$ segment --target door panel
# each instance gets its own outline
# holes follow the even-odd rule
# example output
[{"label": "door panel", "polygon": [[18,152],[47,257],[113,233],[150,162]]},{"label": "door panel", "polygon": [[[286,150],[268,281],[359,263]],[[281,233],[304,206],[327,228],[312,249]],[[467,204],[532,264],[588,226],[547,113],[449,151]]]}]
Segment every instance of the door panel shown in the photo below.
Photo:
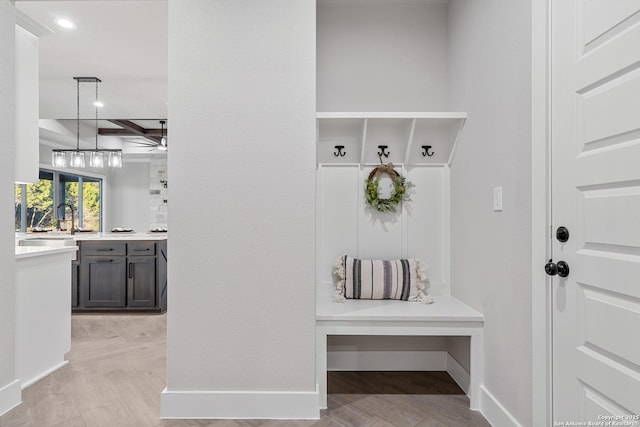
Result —
[{"label": "door panel", "polygon": [[[620,325],[629,325],[640,324],[640,302],[629,299],[626,295],[617,294],[579,284],[580,288],[578,307],[578,322],[584,324],[583,333],[579,340],[591,348],[597,348],[616,356],[622,360],[626,360],[640,367],[640,346],[629,345],[629,332],[622,328],[612,330],[609,326],[609,322]],[[607,323],[601,320],[608,319]]]},{"label": "door panel", "polygon": [[587,419],[598,419],[598,417],[609,416],[625,415],[629,416],[634,415],[617,404],[598,391],[584,384],[581,384],[581,394],[579,399],[582,405],[581,408],[581,413],[585,414]]},{"label": "door panel", "polygon": [[640,341],[636,338],[640,325],[640,51],[640,0],[552,0],[552,210],[553,228],[563,225],[571,231],[570,241],[562,244],[554,239],[553,251],[554,261],[565,260],[571,267],[567,279],[555,278],[553,286],[553,407],[554,421],[602,421],[602,415],[640,414]]},{"label": "door panel", "polygon": [[124,257],[112,257],[108,258],[96,257],[86,257],[81,264],[81,299],[83,307],[124,307],[126,302],[125,261]]},{"label": "door panel", "polygon": [[132,256],[127,259],[128,263],[127,304],[130,307],[153,307],[156,303],[156,257],[148,256]]},{"label": "door panel", "polygon": [[636,225],[640,217],[640,187],[627,187],[625,188],[615,188],[586,192],[581,192],[584,199],[583,203],[579,203],[582,207],[584,234],[585,243],[593,243],[640,248],[640,231]]},{"label": "door panel", "polygon": [[621,76],[579,96],[579,110],[582,114],[579,119],[584,133],[584,143],[590,143],[628,132],[638,130],[637,112],[640,108],[640,99],[633,95],[640,90],[640,68],[630,73],[626,73]]},{"label": "door panel", "polygon": [[582,3],[584,13],[582,21],[584,38],[581,44],[588,50],[595,48],[631,25],[637,22],[639,17],[637,12],[640,8],[638,0],[620,0],[616,1],[606,0],[589,0]]}]

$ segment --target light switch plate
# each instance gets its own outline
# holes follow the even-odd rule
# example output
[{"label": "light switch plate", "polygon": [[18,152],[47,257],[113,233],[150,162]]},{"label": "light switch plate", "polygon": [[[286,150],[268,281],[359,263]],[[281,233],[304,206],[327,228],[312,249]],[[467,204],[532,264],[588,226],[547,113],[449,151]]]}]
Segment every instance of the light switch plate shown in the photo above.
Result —
[{"label": "light switch plate", "polygon": [[494,188],[493,189],[493,211],[500,212],[498,211],[503,211],[503,202],[502,191],[502,187],[496,187]]}]

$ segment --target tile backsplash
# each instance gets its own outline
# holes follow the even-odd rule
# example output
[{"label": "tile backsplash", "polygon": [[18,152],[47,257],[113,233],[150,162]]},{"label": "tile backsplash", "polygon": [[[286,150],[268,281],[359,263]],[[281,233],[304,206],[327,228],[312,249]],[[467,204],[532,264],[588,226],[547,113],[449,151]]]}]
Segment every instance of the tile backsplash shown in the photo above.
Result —
[{"label": "tile backsplash", "polygon": [[150,226],[152,229],[157,228],[167,228],[168,187],[167,176],[167,159],[152,159],[150,163]]}]

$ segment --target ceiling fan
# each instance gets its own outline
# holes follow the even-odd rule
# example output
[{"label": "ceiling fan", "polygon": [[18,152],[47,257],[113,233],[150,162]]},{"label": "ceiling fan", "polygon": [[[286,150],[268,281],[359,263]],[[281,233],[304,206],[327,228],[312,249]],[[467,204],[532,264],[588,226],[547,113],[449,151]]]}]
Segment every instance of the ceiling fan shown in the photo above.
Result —
[{"label": "ceiling fan", "polygon": [[139,135],[124,140],[129,143],[147,147],[151,147],[151,151],[162,151],[166,152],[168,148],[167,138],[165,132],[165,128],[166,120],[160,120],[159,122],[161,125],[161,131],[160,138],[156,137],[151,138],[147,136]]}]

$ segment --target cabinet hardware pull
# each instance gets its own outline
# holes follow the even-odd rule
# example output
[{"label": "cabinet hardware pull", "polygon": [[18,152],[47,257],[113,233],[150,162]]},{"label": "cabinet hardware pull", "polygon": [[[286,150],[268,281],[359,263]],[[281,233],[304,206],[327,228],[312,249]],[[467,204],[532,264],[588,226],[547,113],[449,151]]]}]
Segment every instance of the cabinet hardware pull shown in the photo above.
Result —
[{"label": "cabinet hardware pull", "polygon": [[107,260],[97,260],[98,263],[110,263],[114,261],[111,259]]},{"label": "cabinet hardware pull", "polygon": [[134,249],[134,251],[149,251],[150,249],[151,248],[147,248],[143,249]]},{"label": "cabinet hardware pull", "polygon": [[111,248],[105,249],[98,249],[100,248],[96,249],[96,251],[105,252],[109,251],[113,251],[115,249]]},{"label": "cabinet hardware pull", "polygon": [[131,263],[129,263],[128,268],[129,266],[128,271],[129,269],[128,273],[128,276],[130,279],[133,278],[133,264]]}]

